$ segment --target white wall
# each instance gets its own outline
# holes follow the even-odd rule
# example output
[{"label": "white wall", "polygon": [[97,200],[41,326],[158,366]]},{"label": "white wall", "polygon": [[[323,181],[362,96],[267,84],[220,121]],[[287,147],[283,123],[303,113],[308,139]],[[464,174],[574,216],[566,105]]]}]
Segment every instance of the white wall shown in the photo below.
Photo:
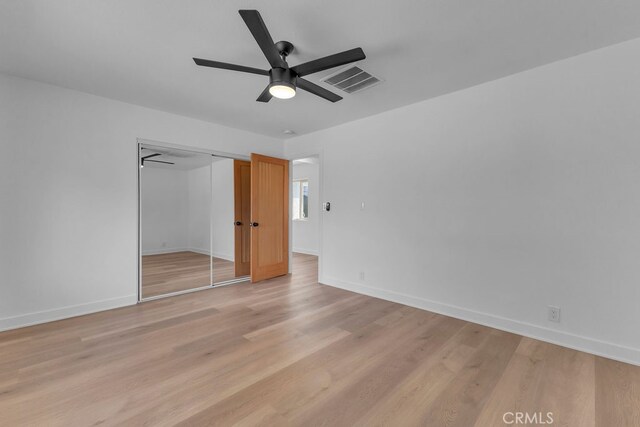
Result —
[{"label": "white wall", "polygon": [[144,138],[212,150],[248,155],[251,151],[276,156],[282,156],[282,141],[209,123],[23,79],[0,75],[0,253],[0,330],[136,302],[137,282],[138,224],[137,179],[138,164],[136,138]]},{"label": "white wall", "polygon": [[[288,159],[312,152],[322,152],[324,197],[333,204],[330,212],[324,214],[322,283],[366,293],[640,364],[640,121],[640,40],[635,40],[344,125],[288,140],[285,147]],[[561,307],[561,323],[552,323],[547,320],[547,305]],[[360,210],[360,202],[366,201],[366,210]]]},{"label": "white wall", "polygon": [[234,180],[233,159],[223,159],[215,161],[212,165],[212,183],[213,187],[212,196],[212,216],[213,256],[231,261],[234,261],[234,247],[235,243],[234,228]]},{"label": "white wall", "polygon": [[226,159],[213,158],[213,165],[187,170],[145,167],[142,171],[142,246],[144,255],[181,251],[190,251],[207,254],[213,250],[213,256],[231,261],[234,261],[234,208],[233,159]]},{"label": "white wall", "polygon": [[211,198],[212,200],[211,170],[211,166],[205,166],[187,171],[188,183],[188,217],[187,232],[188,250],[195,252],[206,254],[210,254],[211,250]]},{"label": "white wall", "polygon": [[141,170],[141,179],[142,251],[143,255],[183,251],[190,246],[188,230],[190,222],[190,212],[194,210],[189,208],[189,183],[187,171],[183,170],[146,167]]},{"label": "white wall", "polygon": [[309,218],[305,220],[295,220],[292,224],[292,251],[314,255],[318,255],[319,227],[319,217],[320,212],[319,201],[319,167],[317,163],[308,163],[304,164],[294,164],[292,167],[292,179],[309,179]]}]

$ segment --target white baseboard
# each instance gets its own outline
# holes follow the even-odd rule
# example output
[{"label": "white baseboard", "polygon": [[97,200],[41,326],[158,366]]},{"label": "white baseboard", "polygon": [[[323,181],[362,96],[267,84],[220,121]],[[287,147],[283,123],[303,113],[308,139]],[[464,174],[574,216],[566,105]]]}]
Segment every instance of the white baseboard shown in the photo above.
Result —
[{"label": "white baseboard", "polygon": [[291,252],[304,254],[318,256],[318,252],[317,250],[298,248],[293,248]]},{"label": "white baseboard", "polygon": [[196,253],[207,255],[211,255],[212,257],[234,262],[234,256],[232,253],[231,255],[227,253],[213,252],[213,255],[210,250],[205,249],[193,248],[188,248],[187,251],[190,251]]},{"label": "white baseboard", "polygon": [[321,283],[330,286],[386,300],[475,323],[577,350],[635,365],[640,365],[640,349],[633,348],[561,331],[555,330],[532,324],[459,307],[405,294],[367,286],[357,283],[349,282],[324,276]]},{"label": "white baseboard", "polygon": [[191,249],[184,247],[181,247],[177,248],[163,248],[157,249],[143,250],[142,253],[143,256],[164,254],[173,253],[179,252],[190,251]]},{"label": "white baseboard", "polygon": [[223,253],[215,252],[213,253],[213,257],[225,260],[232,262],[234,262],[234,255],[227,254]]},{"label": "white baseboard", "polygon": [[206,249],[192,248],[186,248],[185,251],[187,251],[205,255],[211,255],[211,254],[210,250]]},{"label": "white baseboard", "polygon": [[[194,248],[186,247],[184,248],[176,248],[152,250],[147,250],[142,253],[143,256],[165,254],[181,252],[192,252],[207,255],[211,255],[210,251],[206,249]],[[234,262],[234,255],[231,254],[214,252],[212,256],[218,258],[233,262]]]},{"label": "white baseboard", "polygon": [[78,316],[121,307],[133,305],[137,304],[137,296],[136,294],[108,299],[82,304],[57,308],[55,309],[29,313],[12,317],[0,318],[0,331],[10,330],[34,325]]}]

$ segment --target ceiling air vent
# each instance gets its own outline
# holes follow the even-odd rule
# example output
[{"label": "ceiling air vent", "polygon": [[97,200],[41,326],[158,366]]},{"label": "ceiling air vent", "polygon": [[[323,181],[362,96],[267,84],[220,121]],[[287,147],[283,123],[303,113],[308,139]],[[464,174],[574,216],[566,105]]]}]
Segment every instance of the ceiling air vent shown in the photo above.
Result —
[{"label": "ceiling air vent", "polygon": [[380,83],[381,79],[375,77],[358,67],[354,66],[350,66],[322,79],[323,82],[343,91],[351,94],[373,86]]}]

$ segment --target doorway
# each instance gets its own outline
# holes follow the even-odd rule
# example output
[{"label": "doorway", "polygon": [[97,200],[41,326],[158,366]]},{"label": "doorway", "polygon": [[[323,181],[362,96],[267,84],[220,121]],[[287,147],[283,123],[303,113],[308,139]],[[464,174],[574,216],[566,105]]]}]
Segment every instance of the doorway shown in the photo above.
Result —
[{"label": "doorway", "polygon": [[319,252],[321,207],[320,196],[320,168],[318,156],[309,156],[292,161],[291,171],[292,179],[291,191],[292,245],[293,257],[304,255],[317,257]]}]

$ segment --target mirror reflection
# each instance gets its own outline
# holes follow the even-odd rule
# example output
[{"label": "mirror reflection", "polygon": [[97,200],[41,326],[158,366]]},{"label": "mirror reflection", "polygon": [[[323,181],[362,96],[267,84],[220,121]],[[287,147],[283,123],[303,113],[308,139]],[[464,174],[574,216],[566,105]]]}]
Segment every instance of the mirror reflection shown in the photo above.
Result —
[{"label": "mirror reflection", "polygon": [[212,168],[212,248],[213,278],[215,284],[224,283],[250,274],[250,162],[231,159],[214,157]]},{"label": "mirror reflection", "polygon": [[211,262],[209,258],[211,242],[210,222],[211,188],[211,155],[144,145],[140,149],[141,235],[142,299],[211,285]]},{"label": "mirror reflection", "polygon": [[140,151],[140,210],[141,232],[141,299],[145,299],[219,285],[229,284],[244,280],[249,273],[250,255],[250,163],[191,151],[142,144]]}]

